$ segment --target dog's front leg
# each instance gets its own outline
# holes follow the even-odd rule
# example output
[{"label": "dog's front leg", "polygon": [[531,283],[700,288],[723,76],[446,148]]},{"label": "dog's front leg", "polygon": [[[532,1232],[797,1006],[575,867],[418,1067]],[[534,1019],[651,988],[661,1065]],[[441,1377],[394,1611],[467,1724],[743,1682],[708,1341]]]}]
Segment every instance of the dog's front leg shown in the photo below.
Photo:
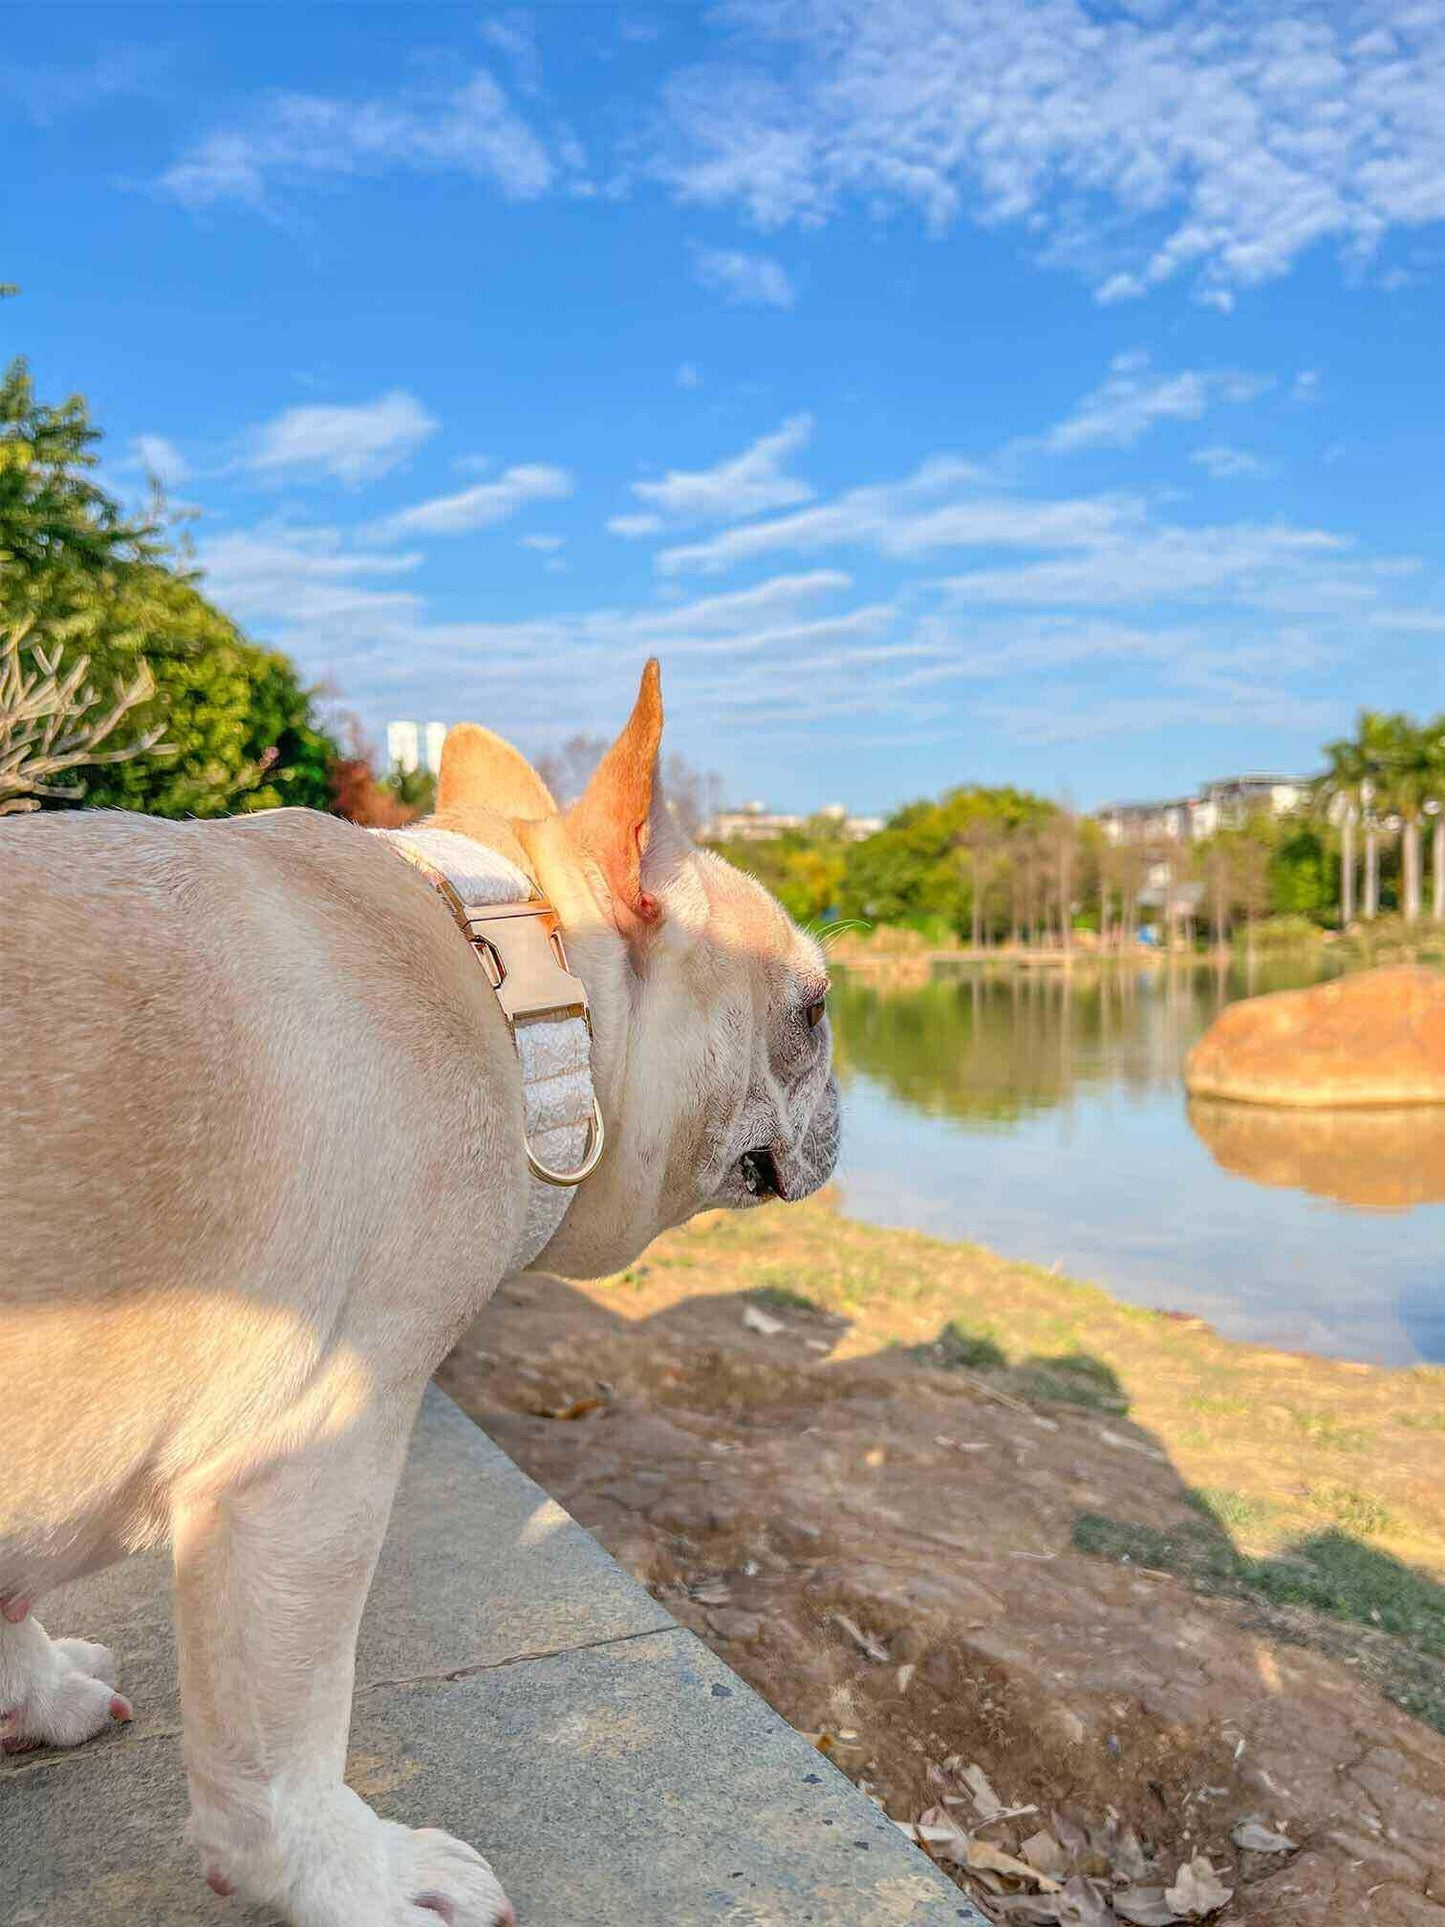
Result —
[{"label": "dog's front leg", "polygon": [[211,1886],[272,1905],[295,1927],[436,1927],[438,1917],[456,1927],[497,1927],[515,1918],[486,1862],[467,1845],[435,1830],[418,1832],[381,1820],[343,1782],[358,1625],[383,1535],[416,1403],[412,1399],[400,1412],[369,1409],[343,1432],[257,1466],[219,1493],[188,1499],[176,1520],[177,1608],[185,1752],[197,1845]]}]

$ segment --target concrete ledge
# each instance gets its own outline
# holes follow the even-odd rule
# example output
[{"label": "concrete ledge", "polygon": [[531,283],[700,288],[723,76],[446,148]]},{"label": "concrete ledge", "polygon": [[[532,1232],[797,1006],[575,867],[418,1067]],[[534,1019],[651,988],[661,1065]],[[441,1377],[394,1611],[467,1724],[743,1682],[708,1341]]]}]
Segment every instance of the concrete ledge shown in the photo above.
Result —
[{"label": "concrete ledge", "polygon": [[[387,1817],[443,1827],[475,1843],[492,1861],[527,1927],[946,1927],[982,1918],[858,1791],[612,1561],[596,1543],[433,1387],[426,1399],[361,1636],[348,1778]],[[9,1927],[265,1927],[272,1916],[210,1895],[182,1838],[186,1814],[166,1561],[147,1556],[46,1599],[43,1615],[51,1631],[100,1637],[116,1649],[122,1687],[136,1699],[137,1722],[74,1752],[27,1756],[0,1766],[0,1921]]]}]

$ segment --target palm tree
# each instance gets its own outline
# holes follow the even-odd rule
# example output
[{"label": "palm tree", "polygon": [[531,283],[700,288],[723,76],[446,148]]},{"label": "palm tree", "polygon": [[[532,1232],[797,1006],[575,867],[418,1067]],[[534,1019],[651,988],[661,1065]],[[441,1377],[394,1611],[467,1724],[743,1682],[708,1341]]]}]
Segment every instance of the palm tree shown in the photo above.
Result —
[{"label": "palm tree", "polygon": [[[1371,921],[1379,912],[1379,833],[1382,821],[1381,809],[1388,813],[1393,797],[1392,779],[1397,720],[1380,712],[1362,711],[1358,716],[1355,736],[1326,745],[1329,767],[1320,787],[1325,796],[1342,798],[1348,880],[1342,890],[1342,905],[1353,911],[1353,844],[1351,810],[1357,803],[1364,830],[1364,871],[1361,915]],[[1342,922],[1353,920],[1346,914]]]},{"label": "palm tree", "polygon": [[1433,755],[1429,731],[1402,713],[1385,719],[1388,729],[1389,803],[1401,820],[1402,866],[1402,910],[1406,922],[1417,922],[1422,910],[1422,823],[1435,793],[1440,772]]},{"label": "palm tree", "polygon": [[1316,787],[1317,800],[1330,820],[1338,819],[1341,830],[1341,929],[1348,929],[1355,919],[1356,881],[1355,830],[1360,812],[1360,800],[1366,775],[1358,741],[1353,738],[1337,739],[1324,747],[1329,766]]},{"label": "palm tree", "polygon": [[1422,734],[1430,774],[1429,795],[1425,807],[1432,820],[1432,917],[1436,923],[1445,922],[1445,712],[1423,726]]}]

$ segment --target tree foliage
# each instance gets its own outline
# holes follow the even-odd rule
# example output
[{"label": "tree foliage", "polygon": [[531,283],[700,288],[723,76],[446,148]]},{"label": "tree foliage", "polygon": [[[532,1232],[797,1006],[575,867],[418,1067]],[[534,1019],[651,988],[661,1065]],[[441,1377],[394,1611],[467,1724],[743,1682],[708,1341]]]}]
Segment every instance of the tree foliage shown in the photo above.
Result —
[{"label": "tree foliage", "polygon": [[53,406],[38,400],[26,363],[16,360],[0,380],[0,623],[27,625],[44,648],[69,628],[83,627],[91,681],[98,687],[131,687],[147,676],[154,691],[126,720],[138,732],[163,739],[141,753],[80,769],[76,777],[85,802],[170,816],[212,816],[288,803],[327,808],[335,746],[317,722],[314,699],[285,655],[257,646],[206,599],[168,545],[159,517],[133,518],[95,479],[97,431],[79,395]]}]

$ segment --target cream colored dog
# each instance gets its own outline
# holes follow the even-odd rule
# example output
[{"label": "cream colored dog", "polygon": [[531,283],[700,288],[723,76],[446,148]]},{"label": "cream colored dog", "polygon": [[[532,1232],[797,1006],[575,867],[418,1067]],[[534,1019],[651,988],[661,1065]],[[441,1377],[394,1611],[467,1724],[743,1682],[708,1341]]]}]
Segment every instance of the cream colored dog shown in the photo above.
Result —
[{"label": "cream colored dog", "polygon": [[[54,1586],[169,1538],[174,1548],[185,1753],[201,1867],[213,1888],[270,1904],[295,1927],[489,1927],[514,1918],[486,1861],[459,1840],[381,1821],[343,1782],[357,1628],[416,1410],[429,1374],[495,1289],[516,1247],[527,1194],[519,1062],[488,981],[437,892],[374,836],[310,812],[284,811],[212,824],[162,822],[118,814],[48,814],[6,824],[0,837],[0,1724],[6,1746],[77,1744],[129,1713],[103,1647],[47,1637],[29,1605]],[[512,858],[557,906],[594,1015],[593,1072],[609,1148],[537,1263],[572,1276],[604,1275],[629,1263],[657,1233],[704,1207],[808,1194],[830,1175],[839,1131],[819,952],[757,884],[679,837],[656,777],[662,717],[656,665],[649,664],[634,713],[578,804],[564,815],[518,753],[474,725],[447,736],[436,822]]]}]

